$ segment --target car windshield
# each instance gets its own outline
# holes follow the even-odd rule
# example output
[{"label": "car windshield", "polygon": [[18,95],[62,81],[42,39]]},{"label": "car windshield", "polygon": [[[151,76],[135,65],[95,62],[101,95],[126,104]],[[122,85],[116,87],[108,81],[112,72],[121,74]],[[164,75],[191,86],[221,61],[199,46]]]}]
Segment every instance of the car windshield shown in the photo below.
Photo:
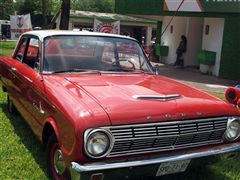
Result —
[{"label": "car windshield", "polygon": [[78,73],[87,72],[116,73],[130,72],[132,73],[147,72],[151,72],[151,68],[146,58],[146,57],[138,43],[136,41],[129,39],[113,37],[97,36],[83,36],[78,35],[72,36],[67,35],[63,36],[53,36],[49,37],[44,40],[43,73]]}]

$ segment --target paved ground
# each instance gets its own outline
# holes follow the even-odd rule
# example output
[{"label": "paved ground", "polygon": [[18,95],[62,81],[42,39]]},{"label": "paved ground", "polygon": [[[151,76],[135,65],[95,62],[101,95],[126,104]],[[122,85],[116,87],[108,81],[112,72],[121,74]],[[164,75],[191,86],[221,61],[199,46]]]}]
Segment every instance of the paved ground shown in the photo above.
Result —
[{"label": "paved ground", "polygon": [[[207,75],[201,74],[199,70],[190,68],[177,69],[172,66],[158,63],[159,67],[160,67],[159,72],[160,75],[163,75],[179,81],[183,82],[187,84],[198,88],[206,91],[213,92],[223,93],[229,86],[235,86],[237,82],[235,81],[228,80],[222,79],[209,75]],[[153,65],[156,64],[151,62]]]}]

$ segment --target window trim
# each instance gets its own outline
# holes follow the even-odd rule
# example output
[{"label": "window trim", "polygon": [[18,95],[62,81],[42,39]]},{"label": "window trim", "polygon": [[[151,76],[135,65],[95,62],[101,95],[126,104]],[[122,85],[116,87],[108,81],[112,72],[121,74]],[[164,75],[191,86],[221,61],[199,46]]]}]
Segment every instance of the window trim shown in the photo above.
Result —
[{"label": "window trim", "polygon": [[[14,54],[13,57],[14,60],[17,60],[16,57],[20,49],[22,44],[21,42],[22,40],[27,41],[25,46],[22,60],[20,62],[35,71],[40,73],[41,71],[41,63],[42,59],[41,52],[41,48],[42,44],[40,38],[38,36],[32,35],[23,35],[20,40],[19,39],[18,45]],[[23,62],[23,59],[26,57],[28,48],[30,43],[31,38],[32,39],[34,39],[38,40],[38,56],[37,54],[39,61],[39,68],[37,69],[35,69],[31,67],[27,64]]]}]

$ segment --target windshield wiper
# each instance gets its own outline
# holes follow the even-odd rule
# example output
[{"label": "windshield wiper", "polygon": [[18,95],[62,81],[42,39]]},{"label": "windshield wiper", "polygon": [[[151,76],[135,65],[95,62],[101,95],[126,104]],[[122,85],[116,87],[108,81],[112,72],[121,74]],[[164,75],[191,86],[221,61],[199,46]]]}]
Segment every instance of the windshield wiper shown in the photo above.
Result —
[{"label": "windshield wiper", "polygon": [[135,73],[149,73],[143,70],[137,69],[124,69],[118,68],[120,69],[110,69],[104,70],[104,73],[110,72],[109,73],[113,72],[122,73],[128,72]]},{"label": "windshield wiper", "polygon": [[75,68],[77,69],[69,69],[63,70],[53,71],[50,73],[54,74],[61,73],[65,73],[78,72],[83,73],[92,73],[97,74],[95,73],[101,74],[101,72],[97,70],[83,69]]}]

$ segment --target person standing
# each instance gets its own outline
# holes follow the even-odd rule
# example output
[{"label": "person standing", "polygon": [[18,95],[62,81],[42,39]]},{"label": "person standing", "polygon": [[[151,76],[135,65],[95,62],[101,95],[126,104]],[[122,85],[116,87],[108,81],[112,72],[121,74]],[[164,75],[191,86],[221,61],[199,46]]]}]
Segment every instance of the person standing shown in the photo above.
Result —
[{"label": "person standing", "polygon": [[187,48],[187,40],[186,36],[183,35],[182,34],[180,43],[176,51],[177,57],[177,58],[174,64],[175,67],[179,67],[183,68],[184,64],[183,54],[186,52]]}]

